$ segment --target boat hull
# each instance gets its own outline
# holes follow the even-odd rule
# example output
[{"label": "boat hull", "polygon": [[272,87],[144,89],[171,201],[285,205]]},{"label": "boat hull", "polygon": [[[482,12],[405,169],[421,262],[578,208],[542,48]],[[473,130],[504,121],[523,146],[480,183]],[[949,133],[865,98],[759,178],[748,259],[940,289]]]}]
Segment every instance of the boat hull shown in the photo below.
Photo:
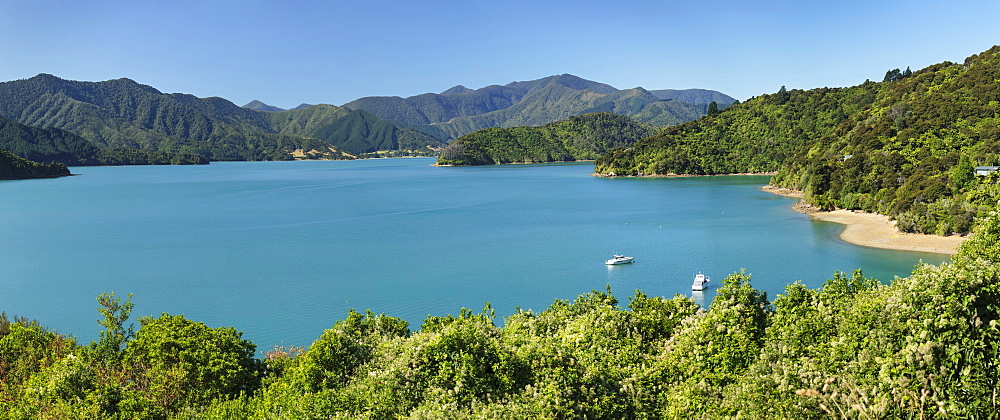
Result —
[{"label": "boat hull", "polygon": [[692,291],[704,291],[707,287],[710,281],[709,277],[702,274],[695,275],[694,281],[692,285]]}]

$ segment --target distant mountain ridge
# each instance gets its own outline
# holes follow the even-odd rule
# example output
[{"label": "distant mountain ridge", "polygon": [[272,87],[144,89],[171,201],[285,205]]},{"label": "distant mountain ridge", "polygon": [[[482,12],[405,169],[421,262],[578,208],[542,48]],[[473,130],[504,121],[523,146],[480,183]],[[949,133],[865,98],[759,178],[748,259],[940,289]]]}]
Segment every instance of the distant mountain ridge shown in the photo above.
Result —
[{"label": "distant mountain ridge", "polygon": [[658,98],[664,100],[673,99],[691,103],[706,104],[712,102],[716,102],[722,108],[730,105],[736,102],[736,99],[720,92],[712,90],[702,89],[684,89],[680,90],[669,89],[648,91]]},{"label": "distant mountain ridge", "polygon": [[536,126],[578,115],[595,112],[610,112],[629,116],[654,126],[666,126],[692,120],[706,114],[708,103],[715,101],[721,110],[736,100],[719,92],[700,89],[648,91],[640,87],[622,90],[609,85],[584,79],[570,74],[563,74],[529,81],[512,82],[505,85],[492,85],[474,90],[458,85],[439,94],[429,93],[408,97],[364,97],[344,104],[347,108],[367,110],[377,116],[435,136],[440,139],[452,139],[489,127]]},{"label": "distant mountain ridge", "polygon": [[[344,128],[345,122],[337,123],[338,130],[328,129],[325,136],[319,131],[325,128],[314,124],[309,130],[299,130],[291,134],[282,127],[272,126],[276,114],[289,113],[284,118],[296,118],[301,110],[264,112],[240,107],[227,100],[217,97],[201,98],[182,93],[166,94],[152,87],[125,78],[100,82],[85,82],[65,80],[49,74],[40,74],[32,78],[0,83],[0,115],[30,126],[62,129],[80,136],[100,148],[128,148],[167,153],[197,154],[212,160],[291,160],[294,153],[310,157],[339,158],[375,152],[384,145],[417,144],[420,153],[434,153],[432,147],[444,146],[441,142],[427,135],[387,122],[379,122],[372,118],[359,118],[347,109],[339,115],[361,126]],[[336,122],[328,119],[324,122],[330,126]]]},{"label": "distant mountain ridge", "polygon": [[[250,109],[260,111],[266,111],[275,112],[286,111],[288,110],[278,107],[269,105],[261,101],[257,100],[252,100],[252,101],[242,106],[242,108]],[[315,105],[311,104],[303,103],[289,110],[296,110],[310,107]]]}]

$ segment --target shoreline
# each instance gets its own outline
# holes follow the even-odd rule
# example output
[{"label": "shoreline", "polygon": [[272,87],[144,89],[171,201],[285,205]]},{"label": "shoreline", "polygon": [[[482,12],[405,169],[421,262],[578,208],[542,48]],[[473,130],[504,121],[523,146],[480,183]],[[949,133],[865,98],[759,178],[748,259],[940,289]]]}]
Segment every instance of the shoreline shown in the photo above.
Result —
[{"label": "shoreline", "polygon": [[519,162],[497,163],[492,164],[470,165],[459,165],[447,164],[441,165],[436,163],[429,165],[435,167],[466,167],[489,166],[516,165],[546,164],[563,163],[593,162],[593,159],[579,159],[581,160],[563,161],[539,162]]},{"label": "shoreline", "polygon": [[[872,213],[840,209],[828,212],[819,210],[801,201],[792,206],[792,210],[808,215],[811,219],[846,225],[839,237],[844,241],[856,245],[874,248],[951,255],[956,255],[959,245],[967,238],[959,235],[945,236],[901,232],[897,229],[895,221],[891,221],[888,216]],[[802,198],[803,192],[769,185],[759,188],[763,191],[792,198]]]},{"label": "shoreline", "polygon": [[774,172],[744,173],[735,173],[713,174],[700,175],[694,174],[677,174],[673,173],[667,174],[637,175],[620,175],[612,174],[592,173],[590,176],[606,178],[671,178],[694,177],[730,176],[772,176],[778,174],[775,170]]}]

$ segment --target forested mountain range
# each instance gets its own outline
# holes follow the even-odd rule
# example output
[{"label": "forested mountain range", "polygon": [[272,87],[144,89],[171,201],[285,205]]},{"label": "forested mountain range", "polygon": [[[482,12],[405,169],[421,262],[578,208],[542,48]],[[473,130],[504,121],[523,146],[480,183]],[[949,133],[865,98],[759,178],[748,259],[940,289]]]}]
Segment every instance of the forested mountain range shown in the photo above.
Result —
[{"label": "forested mountain range", "polygon": [[44,164],[27,160],[12,153],[0,147],[0,180],[30,179],[37,178],[52,178],[71,175],[65,164],[52,162],[54,163]]},{"label": "forested mountain range", "polygon": [[[294,158],[351,158],[388,150],[390,155],[435,155],[450,139],[488,127],[536,126],[584,113],[607,112],[628,115],[651,125],[663,126],[693,119],[707,112],[711,100],[724,108],[732,99],[715,91],[697,90],[651,92],[640,88],[622,90],[567,74],[473,90],[458,85],[440,94],[425,94],[408,98],[390,97],[361,98],[342,107],[304,104],[287,111],[255,100],[241,108],[221,97],[199,98],[185,94],[165,94],[154,88],[125,78],[100,82],[69,81],[44,73],[31,78],[0,83],[0,115],[30,126],[61,129],[77,135],[101,149],[114,149],[144,161],[180,160],[191,161],[190,156],[199,155],[211,160],[282,160]],[[64,160],[68,165],[93,164],[94,152]],[[157,153],[140,158],[134,149]]]},{"label": "forested mountain range", "polygon": [[641,139],[656,133],[659,129],[637,121],[627,116],[608,112],[581,115],[536,127],[488,128],[462,136],[450,144],[441,152],[437,165],[481,165],[511,163],[530,163],[595,159],[606,151],[616,147],[628,146]]},{"label": "forested mountain range", "polygon": [[733,102],[732,98],[717,92],[695,89],[683,91],[664,90],[653,93],[642,88],[620,90],[608,85],[583,79],[569,74],[565,74],[529,81],[513,82],[503,86],[493,85],[474,90],[458,85],[439,94],[429,93],[406,98],[396,97],[365,97],[346,103],[347,108],[367,110],[378,116],[419,130],[443,139],[453,139],[484,128],[499,127],[536,126],[578,115],[596,112],[612,112],[630,116],[651,125],[665,126],[691,120],[705,114],[709,103],[715,101],[721,109]]},{"label": "forested mountain range", "polygon": [[805,191],[806,201],[823,208],[859,209],[894,216],[903,230],[944,234],[968,231],[975,216],[995,205],[1000,194],[992,179],[972,175],[975,165],[997,165],[1000,159],[1000,47],[994,47],[959,64],[946,62],[915,71],[888,70],[882,82],[868,82],[852,87],[786,91],[783,87],[776,93],[753,98],[713,115],[666,129],[663,133],[639,142],[632,148],[613,150],[595,162],[595,172],[608,175],[711,174],[779,171],[771,183]]},{"label": "forested mountain range", "polygon": [[[381,145],[410,144],[426,140],[420,147],[442,145],[437,140],[390,123],[380,123],[376,131],[365,126],[375,121],[370,117],[360,117],[347,112],[341,114],[362,127],[343,128],[348,122],[338,122],[337,127],[313,126],[315,131],[302,131],[291,134],[280,133],[281,128],[272,127],[272,113],[242,108],[222,98],[199,98],[185,94],[165,94],[151,87],[125,78],[101,82],[84,82],[64,80],[48,74],[41,74],[32,78],[0,83],[0,115],[28,125],[49,128],[60,128],[78,135],[101,148],[131,148],[169,153],[197,154],[212,160],[276,160],[291,159],[294,151],[305,152],[312,157],[343,158],[345,153],[358,154],[376,152]],[[317,138],[325,128],[328,133],[342,133],[344,137],[327,135],[323,141]]]}]

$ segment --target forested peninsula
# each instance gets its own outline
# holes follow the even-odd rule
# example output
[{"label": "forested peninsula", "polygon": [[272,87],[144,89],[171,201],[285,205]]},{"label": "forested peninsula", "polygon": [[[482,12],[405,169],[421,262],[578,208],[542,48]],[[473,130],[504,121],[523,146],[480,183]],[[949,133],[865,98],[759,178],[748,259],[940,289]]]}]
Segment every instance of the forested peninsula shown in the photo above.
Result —
[{"label": "forested peninsula", "polygon": [[610,151],[595,162],[596,174],[644,176],[662,174],[718,174],[779,171],[772,181],[774,185],[803,191],[807,202],[823,209],[841,208],[862,210],[893,216],[903,231],[943,234],[968,232],[976,215],[982,215],[1000,199],[994,177],[975,176],[975,166],[1000,164],[1000,47],[994,47],[959,64],[947,62],[916,71],[895,69],[887,72],[882,82],[870,82],[847,88],[821,88],[804,91],[780,89],[777,93],[756,97],[701,119],[666,129],[663,133],[643,140],[630,147]]},{"label": "forested peninsula", "polygon": [[445,148],[438,159],[437,165],[485,165],[494,164],[556,162],[594,159],[612,148],[628,146],[655,133],[659,130],[624,115],[602,112],[577,116],[536,127],[488,128],[460,137]]},{"label": "forested peninsula", "polygon": [[30,179],[39,178],[53,178],[72,175],[65,164],[58,163],[44,164],[27,160],[15,155],[5,149],[0,149],[0,180]]}]

